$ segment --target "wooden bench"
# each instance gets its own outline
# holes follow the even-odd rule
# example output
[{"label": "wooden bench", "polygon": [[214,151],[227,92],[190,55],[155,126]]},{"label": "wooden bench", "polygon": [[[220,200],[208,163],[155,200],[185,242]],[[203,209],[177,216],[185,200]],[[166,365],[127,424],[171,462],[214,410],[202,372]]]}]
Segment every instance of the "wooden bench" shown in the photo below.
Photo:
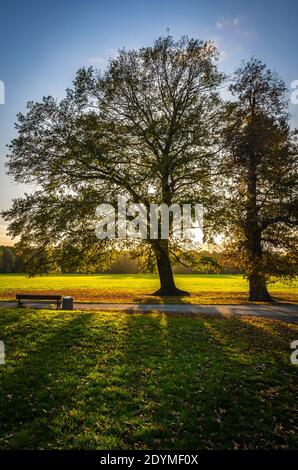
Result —
[{"label": "wooden bench", "polygon": [[16,295],[16,299],[18,302],[18,307],[23,307],[23,301],[39,301],[47,303],[49,303],[53,301],[56,303],[56,308],[59,309],[61,305],[62,297],[61,295],[42,295],[36,294],[38,295],[32,294],[18,294]]}]

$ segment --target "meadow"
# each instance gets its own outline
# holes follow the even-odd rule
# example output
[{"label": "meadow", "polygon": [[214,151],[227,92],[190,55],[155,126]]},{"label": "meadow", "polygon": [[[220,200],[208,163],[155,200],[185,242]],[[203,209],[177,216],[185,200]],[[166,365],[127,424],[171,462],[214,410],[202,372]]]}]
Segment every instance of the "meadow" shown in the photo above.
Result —
[{"label": "meadow", "polygon": [[137,314],[78,311],[69,312],[26,309],[1,309],[0,316],[1,339],[6,345],[6,364],[0,367],[0,449],[259,449],[278,449],[298,448],[297,369],[290,361],[290,343],[298,336],[298,325],[253,318],[234,318],[228,319],[198,315]]},{"label": "meadow", "polygon": [[[0,300],[13,300],[16,293],[26,292],[31,293],[60,293],[64,295],[72,295],[76,301],[121,302],[135,302],[158,303],[166,301],[151,295],[159,286],[158,276],[153,274],[137,274],[133,275],[125,274],[71,275],[56,275],[29,277],[24,275],[6,274],[0,274]],[[177,297],[167,298],[168,303],[199,303],[203,304],[224,303],[243,303],[247,302],[248,283],[241,275],[201,275],[197,274],[189,275],[176,274],[175,277],[177,286],[190,292],[192,296],[181,298]],[[283,302],[298,302],[298,282],[290,285],[277,282],[270,285],[269,289],[275,300]]]}]

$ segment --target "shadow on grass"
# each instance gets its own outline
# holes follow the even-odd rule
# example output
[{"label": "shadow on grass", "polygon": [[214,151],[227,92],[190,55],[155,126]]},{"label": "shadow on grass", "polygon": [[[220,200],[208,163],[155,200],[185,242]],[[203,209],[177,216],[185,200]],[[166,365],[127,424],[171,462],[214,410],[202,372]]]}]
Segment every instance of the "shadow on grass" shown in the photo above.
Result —
[{"label": "shadow on grass", "polygon": [[289,341],[297,331],[294,326],[288,326],[287,334],[260,328],[256,322],[239,319],[228,319],[179,315],[153,314],[148,315],[115,313],[18,312],[11,311],[0,317],[1,337],[5,341],[7,353],[7,365],[0,369],[0,447],[5,448],[164,449],[241,448],[287,448],[297,446],[295,387],[295,372],[289,361]]},{"label": "shadow on grass", "polygon": [[134,303],[155,304],[181,304],[190,305],[195,303],[200,304],[215,304],[223,304],[227,303],[230,304],[249,303],[247,299],[247,294],[243,292],[217,292],[202,291],[198,292],[194,292],[189,296],[170,296],[164,297],[148,295],[138,295],[133,297],[131,301]]},{"label": "shadow on grass", "polygon": [[[219,448],[271,448],[295,446],[295,428],[293,421],[294,414],[292,406],[295,394],[295,372],[289,362],[289,344],[287,340],[278,337],[273,340],[271,334],[239,319],[228,320],[207,317],[203,320],[198,318],[174,318],[160,313],[148,321],[141,318],[137,327],[146,332],[146,340],[139,343],[134,318],[128,319],[128,325],[127,360],[131,355],[132,350],[136,350],[136,361],[143,372],[139,378],[140,390],[147,390],[147,401],[149,405],[149,413],[145,414],[147,425],[141,426],[133,436],[150,448],[176,449]],[[289,330],[287,336],[293,338],[293,331]],[[152,341],[148,340],[149,330]]]}]

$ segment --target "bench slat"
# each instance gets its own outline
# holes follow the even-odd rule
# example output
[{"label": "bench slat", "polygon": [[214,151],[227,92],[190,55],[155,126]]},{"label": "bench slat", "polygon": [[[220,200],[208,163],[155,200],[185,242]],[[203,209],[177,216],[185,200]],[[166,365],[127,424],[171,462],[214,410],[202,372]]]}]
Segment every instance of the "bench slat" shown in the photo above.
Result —
[{"label": "bench slat", "polygon": [[19,307],[23,307],[23,301],[27,300],[32,302],[33,301],[40,301],[49,303],[50,302],[55,302],[56,304],[57,309],[59,309],[61,305],[62,300],[62,296],[60,295],[52,295],[32,294],[16,294],[16,300],[18,300],[18,305]]},{"label": "bench slat", "polygon": [[16,299],[19,300],[54,300],[59,301],[57,300],[62,300],[62,296],[60,295],[37,295],[31,294],[33,295],[27,294],[16,294]]}]

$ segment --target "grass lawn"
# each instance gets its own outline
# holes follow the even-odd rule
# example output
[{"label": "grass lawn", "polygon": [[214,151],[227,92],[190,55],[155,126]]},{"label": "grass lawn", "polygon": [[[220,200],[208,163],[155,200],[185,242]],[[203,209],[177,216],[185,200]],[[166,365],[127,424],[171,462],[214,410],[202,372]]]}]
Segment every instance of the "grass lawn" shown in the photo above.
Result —
[{"label": "grass lawn", "polygon": [[298,337],[298,326],[275,321],[247,318],[233,318],[156,314],[144,314],[47,311],[24,309],[1,309],[0,314],[0,338],[6,344],[6,364],[0,367],[0,449],[203,449],[226,448],[238,449],[275,448],[298,448],[297,366],[290,364],[290,343]]},{"label": "grass lawn", "polygon": [[[47,293],[60,293],[64,295],[72,295],[76,301],[126,302],[136,302],[159,303],[163,301],[159,298],[151,296],[150,293],[154,292],[159,286],[158,276],[149,274],[127,275],[111,275],[107,274],[99,275],[55,275],[30,278],[24,275],[0,274],[0,299],[14,299],[17,292]],[[177,286],[190,292],[192,296],[181,298],[177,297],[167,298],[167,303],[242,303],[247,301],[247,282],[239,275],[175,275]],[[270,290],[275,300],[290,302],[298,302],[298,282],[290,286],[278,282],[270,286]]]}]

